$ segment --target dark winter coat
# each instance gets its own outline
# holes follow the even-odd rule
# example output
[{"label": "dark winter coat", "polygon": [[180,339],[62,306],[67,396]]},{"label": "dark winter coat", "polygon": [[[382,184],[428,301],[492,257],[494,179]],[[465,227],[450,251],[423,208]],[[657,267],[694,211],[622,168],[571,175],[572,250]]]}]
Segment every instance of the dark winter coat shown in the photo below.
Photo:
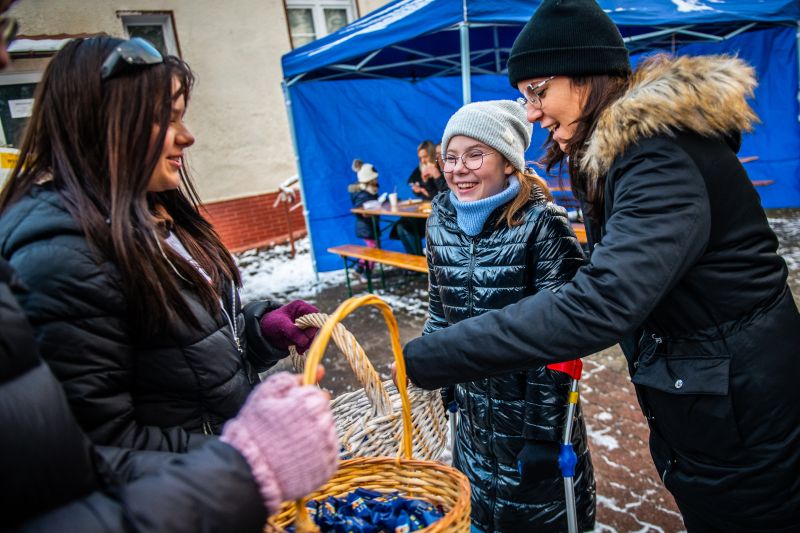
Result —
[{"label": "dark winter coat", "polygon": [[[375,239],[375,235],[373,227],[373,217],[363,215],[355,214],[355,231],[356,237],[363,239]],[[365,202],[377,200],[378,196],[365,190],[360,189],[359,184],[353,184],[349,186],[348,191],[350,194],[352,206],[355,208],[361,208]]]},{"label": "dark winter coat", "polygon": [[684,513],[702,515],[722,531],[786,531],[800,524],[800,406],[792,394],[800,381],[800,315],[787,284],[787,267],[776,251],[778,244],[747,175],[736,157],[738,132],[748,128],[753,117],[744,97],[754,85],[753,70],[733,58],[684,57],[639,68],[626,95],[603,112],[580,165],[590,178],[605,175],[605,206],[594,232],[594,248],[590,263],[556,294],[545,290],[504,309],[472,319],[407,344],[405,352],[409,378],[427,389],[452,383],[452,374],[472,379],[593,353],[620,341],[642,406],[651,427],[651,453],[659,473]]},{"label": "dark winter coat", "polygon": [[[107,258],[98,257],[90,248],[81,229],[49,183],[35,188],[0,216],[0,255],[8,260],[31,291],[21,296],[19,301],[36,332],[40,353],[63,385],[70,405],[83,429],[95,443],[139,449],[183,452],[207,440],[204,434],[219,434],[224,422],[236,414],[257,380],[256,372],[274,363],[281,356],[261,338],[256,317],[248,313],[252,327],[246,327],[236,288],[230,283],[221,298],[226,311],[208,313],[187,283],[182,292],[200,324],[199,329],[180,324],[173,333],[144,339],[132,333],[117,266]],[[272,304],[258,305],[261,315]]]},{"label": "dark winter coat", "polygon": [[219,441],[211,442],[193,454],[179,456],[160,452],[132,452],[116,448],[94,448],[75,420],[59,383],[37,354],[34,333],[11,292],[24,290],[6,263],[0,258],[0,473],[0,528],[4,531],[79,531],[83,533],[115,531],[260,531],[266,519],[266,511],[256,483],[244,458],[233,448]]},{"label": "dark winter coat", "polygon": [[446,182],[443,177],[425,180],[423,179],[421,169],[417,166],[407,180],[409,187],[415,183],[424,188],[427,193],[427,196],[421,193],[414,192],[413,194],[424,201],[432,201],[435,196],[440,192],[448,188]]},{"label": "dark winter coat", "polygon": [[[458,428],[454,465],[469,477],[472,490],[472,522],[484,532],[567,531],[567,523],[563,480],[557,467],[558,445],[562,437],[570,378],[565,374],[540,367],[471,381],[453,372],[451,380],[461,382],[454,388],[461,415]],[[496,225],[505,206],[496,209],[477,236],[469,237],[457,226],[456,213],[448,195],[444,194],[434,200],[427,227],[427,256],[429,268],[429,316],[422,334],[429,334],[473,316],[504,307],[536,292],[556,290],[571,278],[583,261],[583,254],[562,208],[549,204],[540,194],[522,209],[522,222],[519,226]],[[582,415],[579,409],[572,437],[579,462],[576,471],[577,509],[581,530],[592,530],[594,523],[595,501],[593,473]],[[550,469],[534,468],[535,476],[521,476],[518,467],[518,456],[527,442],[540,454],[551,454]],[[480,336],[472,341],[480,344]]]}]

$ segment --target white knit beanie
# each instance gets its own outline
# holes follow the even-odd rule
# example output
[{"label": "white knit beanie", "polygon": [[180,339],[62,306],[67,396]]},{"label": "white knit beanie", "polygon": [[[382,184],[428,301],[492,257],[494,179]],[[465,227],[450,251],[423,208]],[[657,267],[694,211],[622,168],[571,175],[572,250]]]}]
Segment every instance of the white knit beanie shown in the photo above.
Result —
[{"label": "white knit beanie", "polygon": [[524,170],[526,166],[524,154],[530,143],[532,131],[532,126],[527,120],[525,111],[519,103],[509,100],[495,100],[470,103],[460,108],[449,120],[445,128],[441,144],[443,154],[446,154],[449,141],[453,136],[462,135],[475,139],[500,152],[517,170]]},{"label": "white knit beanie", "polygon": [[370,182],[378,178],[378,174],[373,165],[365,162],[357,172],[357,177],[358,183],[365,184]]}]

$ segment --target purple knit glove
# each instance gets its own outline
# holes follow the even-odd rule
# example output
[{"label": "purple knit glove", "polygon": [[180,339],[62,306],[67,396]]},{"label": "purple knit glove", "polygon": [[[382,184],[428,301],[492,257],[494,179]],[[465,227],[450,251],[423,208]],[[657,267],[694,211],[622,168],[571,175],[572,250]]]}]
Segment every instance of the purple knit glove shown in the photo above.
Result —
[{"label": "purple knit glove", "polygon": [[299,386],[298,377],[282,371],[270,377],[253,391],[237,416],[225,425],[221,439],[239,451],[249,464],[269,513],[273,514],[278,511],[282,502],[303,497],[319,487],[333,475],[337,468],[339,447],[328,395],[315,386]]},{"label": "purple knit glove", "polygon": [[274,348],[287,352],[291,345],[296,346],[298,353],[303,353],[309,348],[318,328],[299,329],[294,323],[296,319],[307,314],[320,312],[318,308],[302,300],[296,300],[265,314],[260,321],[262,335]]}]

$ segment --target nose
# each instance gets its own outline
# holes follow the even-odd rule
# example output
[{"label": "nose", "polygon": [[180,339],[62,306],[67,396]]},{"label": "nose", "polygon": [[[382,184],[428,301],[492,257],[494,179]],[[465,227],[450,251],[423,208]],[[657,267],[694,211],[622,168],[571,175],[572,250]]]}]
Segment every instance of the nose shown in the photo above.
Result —
[{"label": "nose", "polygon": [[528,122],[532,123],[536,123],[542,119],[543,115],[541,108],[536,108],[531,105],[526,105],[526,113]]},{"label": "nose", "polygon": [[175,140],[177,144],[183,148],[187,148],[193,145],[196,139],[186,125],[183,125],[176,136]]},{"label": "nose", "polygon": [[468,173],[469,171],[464,163],[463,159],[461,157],[457,157],[455,163],[453,170],[454,173]]}]

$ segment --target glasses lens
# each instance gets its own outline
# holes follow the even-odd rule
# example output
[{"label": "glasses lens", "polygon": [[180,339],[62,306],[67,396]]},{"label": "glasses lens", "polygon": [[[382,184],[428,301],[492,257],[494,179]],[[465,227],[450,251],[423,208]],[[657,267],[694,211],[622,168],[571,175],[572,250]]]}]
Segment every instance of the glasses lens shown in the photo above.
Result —
[{"label": "glasses lens", "polygon": [[455,168],[457,160],[456,156],[447,156],[443,158],[443,168],[445,172],[453,172]]},{"label": "glasses lens", "polygon": [[463,160],[466,168],[470,170],[478,170],[482,166],[484,154],[480,152],[475,152],[463,156]]},{"label": "glasses lens", "polygon": [[137,37],[121,43],[108,55],[101,68],[101,76],[103,80],[109,79],[124,71],[131,66],[140,66],[158,64],[163,62],[163,57],[159,51],[148,42],[141,38]]},{"label": "glasses lens", "polygon": [[157,64],[163,62],[163,58],[160,52],[149,42],[139,37],[136,37],[120,44],[117,48],[124,60],[130,64]]}]

